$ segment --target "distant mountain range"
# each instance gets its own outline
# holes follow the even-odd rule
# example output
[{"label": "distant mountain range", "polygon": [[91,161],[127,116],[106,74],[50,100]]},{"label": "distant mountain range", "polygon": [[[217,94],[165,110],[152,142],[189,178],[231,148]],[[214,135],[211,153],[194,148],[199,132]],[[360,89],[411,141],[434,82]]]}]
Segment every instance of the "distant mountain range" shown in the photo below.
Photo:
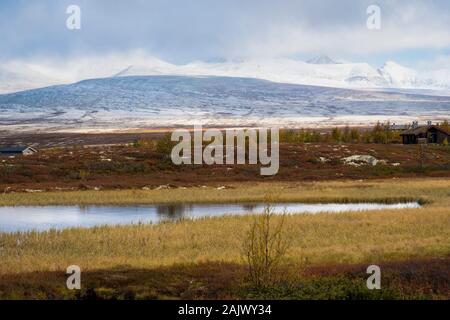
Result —
[{"label": "distant mountain range", "polygon": [[15,62],[0,66],[0,93],[7,93],[59,84],[67,84],[86,79],[105,77],[143,76],[162,75],[197,76],[220,76],[253,78],[285,83],[355,89],[381,89],[438,90],[450,95],[450,70],[445,69],[431,72],[420,72],[400,65],[392,61],[388,61],[381,68],[375,68],[367,63],[339,63],[327,56],[323,55],[304,62],[299,60],[289,59],[263,59],[213,62],[194,62],[182,65],[175,65],[150,56],[141,56],[137,58],[112,57],[85,59],[79,63],[69,62],[55,66]]},{"label": "distant mountain range", "polygon": [[156,127],[173,127],[203,123],[210,126],[245,126],[274,125],[286,127],[328,126],[341,124],[366,125],[381,121],[409,122],[413,120],[441,120],[450,118],[450,87],[446,71],[439,72],[438,76],[422,74],[389,61],[377,70],[366,63],[340,63],[326,56],[319,56],[306,62],[289,59],[223,61],[213,62],[194,62],[183,65],[176,65],[145,55],[126,59],[122,57],[91,58],[72,63],[65,63],[55,66],[15,62],[0,66],[0,90],[9,94],[0,94],[0,130],[62,131],[87,130],[123,130]]},{"label": "distant mountain range", "polygon": [[114,77],[86,80],[68,85],[60,85],[8,94],[0,95],[0,130],[29,131],[36,132],[40,130],[49,131],[123,130],[141,128],[189,126],[200,123],[211,126],[257,126],[274,125],[286,127],[328,126],[341,124],[362,125],[388,120],[403,122],[419,119],[428,120],[448,119],[450,114],[450,98],[443,96],[432,96],[403,93],[371,91],[279,83],[252,78],[196,76],[129,76],[138,69],[130,67]]}]

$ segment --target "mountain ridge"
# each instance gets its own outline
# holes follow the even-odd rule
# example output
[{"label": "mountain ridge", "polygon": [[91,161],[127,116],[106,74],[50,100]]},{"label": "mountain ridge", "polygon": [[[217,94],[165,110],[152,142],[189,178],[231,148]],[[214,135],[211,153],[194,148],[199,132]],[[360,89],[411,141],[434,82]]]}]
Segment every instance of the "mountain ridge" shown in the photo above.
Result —
[{"label": "mountain ridge", "polygon": [[330,56],[325,55],[321,55],[316,57],[315,57],[308,60],[306,62],[310,64],[341,64],[328,57]]},{"label": "mountain ridge", "polygon": [[[151,56],[140,56],[127,59],[123,57],[117,57],[101,59],[89,59],[78,63],[70,63],[59,65],[55,67],[39,67],[39,73],[34,71],[37,67],[29,68],[26,64],[23,68],[17,61],[12,67],[5,68],[0,65],[0,93],[7,93],[57,84],[67,84],[86,79],[105,77],[168,75],[201,76],[218,76],[256,78],[275,82],[352,89],[394,89],[445,90],[450,92],[450,71],[442,70],[435,72],[420,72],[400,65],[392,61],[387,61],[381,68],[376,68],[366,63],[338,63],[327,56],[319,56],[306,62],[290,59],[260,59],[207,62],[197,61],[182,65],[172,64]],[[60,70],[68,65],[68,70]]]},{"label": "mountain ridge", "polygon": [[0,130],[63,131],[84,130],[123,130],[135,128],[173,127],[200,124],[211,126],[280,126],[284,127],[331,126],[344,124],[365,125],[385,120],[403,122],[419,119],[423,119],[436,121],[450,118],[450,97],[431,96],[402,93],[355,90],[279,83],[251,78],[212,77],[208,76],[166,76],[127,76],[91,79],[67,85],[60,85],[8,94],[0,95]]}]

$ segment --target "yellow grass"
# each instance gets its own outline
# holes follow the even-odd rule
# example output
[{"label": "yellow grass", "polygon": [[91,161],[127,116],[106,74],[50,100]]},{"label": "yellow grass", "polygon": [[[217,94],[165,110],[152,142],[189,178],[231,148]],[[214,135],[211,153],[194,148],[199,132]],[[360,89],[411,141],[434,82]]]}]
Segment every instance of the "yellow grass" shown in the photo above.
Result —
[{"label": "yellow grass", "polygon": [[[401,198],[422,199],[430,203],[419,209],[389,210],[359,213],[304,215],[288,216],[287,221],[292,239],[292,245],[286,257],[293,262],[316,264],[374,262],[424,256],[442,257],[450,254],[450,179],[426,179],[420,180],[400,180],[357,182],[329,182],[293,185],[283,184],[262,184],[253,186],[247,185],[228,190],[203,189],[144,191],[117,191],[2,195],[1,200],[2,205],[18,204],[14,200],[22,204],[69,203],[116,203],[120,204],[166,202],[207,201],[261,201],[269,194],[274,201],[307,201],[320,199],[324,201],[348,200],[357,201],[391,200]],[[62,271],[70,264],[80,265],[84,270],[108,269],[120,266],[143,268],[182,263],[196,263],[206,261],[242,262],[241,257],[242,238],[252,221],[253,216],[212,218],[163,224],[113,227],[99,227],[91,229],[73,229],[57,232],[14,234],[0,234],[0,274],[53,270]]]},{"label": "yellow grass", "polygon": [[99,205],[103,204],[124,205],[164,203],[183,203],[232,202],[262,202],[269,198],[274,202],[289,202],[293,201],[304,202],[390,202],[414,200],[420,200],[427,202],[439,200],[450,204],[450,179],[393,179],[389,180],[381,180],[330,182],[293,183],[250,183],[232,184],[233,189],[219,190],[213,187],[163,190],[142,190],[138,189],[130,190],[80,191],[0,194],[0,206],[35,205]]}]

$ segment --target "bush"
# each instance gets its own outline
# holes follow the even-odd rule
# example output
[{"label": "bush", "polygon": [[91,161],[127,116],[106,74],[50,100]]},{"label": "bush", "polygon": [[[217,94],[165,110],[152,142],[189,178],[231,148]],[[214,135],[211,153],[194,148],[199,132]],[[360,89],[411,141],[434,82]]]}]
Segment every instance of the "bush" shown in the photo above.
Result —
[{"label": "bush", "polygon": [[332,140],[335,142],[340,142],[341,140],[342,133],[341,132],[339,128],[335,127],[332,131],[331,136],[332,136]]},{"label": "bush", "polygon": [[358,130],[354,128],[352,130],[351,128],[350,134],[350,138],[352,142],[359,142],[360,140],[360,134]]},{"label": "bush", "polygon": [[450,131],[450,125],[448,121],[446,119],[443,123],[439,124],[440,127],[448,131]]},{"label": "bush", "polygon": [[245,257],[248,267],[248,274],[249,280],[256,289],[270,285],[274,279],[274,275],[278,269],[289,247],[289,243],[285,229],[285,214],[281,215],[278,223],[274,223],[273,219],[275,214],[270,206],[267,206],[262,214],[256,216],[244,242],[243,248]]},{"label": "bush", "polygon": [[443,142],[444,147],[445,146],[448,146],[449,144],[448,140],[446,137]]},{"label": "bush", "polygon": [[157,140],[156,145],[156,152],[157,152],[165,156],[170,158],[171,152],[176,143],[176,142],[171,141],[171,135],[170,133],[166,133],[161,139]]},{"label": "bush", "polygon": [[79,179],[84,180],[88,179],[90,175],[90,172],[87,170],[82,170],[84,169],[80,170],[79,171]]}]

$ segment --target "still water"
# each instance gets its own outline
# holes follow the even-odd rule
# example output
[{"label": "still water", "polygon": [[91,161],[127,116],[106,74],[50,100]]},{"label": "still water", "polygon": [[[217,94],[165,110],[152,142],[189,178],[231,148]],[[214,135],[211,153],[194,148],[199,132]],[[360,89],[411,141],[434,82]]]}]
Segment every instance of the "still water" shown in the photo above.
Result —
[{"label": "still water", "polygon": [[[164,204],[162,205],[115,206],[56,206],[0,207],[0,232],[32,231],[30,230],[44,231],[52,229],[61,229],[73,227],[91,227],[101,225],[118,225],[142,223],[158,223],[162,221],[174,221],[184,218],[190,219],[228,215],[241,215],[251,213],[255,214],[260,213],[264,210],[266,204],[199,204],[179,205]],[[294,203],[272,204],[272,208],[275,213],[304,214],[314,214],[324,212],[336,213],[348,211],[358,211],[411,208],[419,208],[420,206],[416,201],[407,203],[388,204],[366,203],[332,204],[310,204]]]}]

